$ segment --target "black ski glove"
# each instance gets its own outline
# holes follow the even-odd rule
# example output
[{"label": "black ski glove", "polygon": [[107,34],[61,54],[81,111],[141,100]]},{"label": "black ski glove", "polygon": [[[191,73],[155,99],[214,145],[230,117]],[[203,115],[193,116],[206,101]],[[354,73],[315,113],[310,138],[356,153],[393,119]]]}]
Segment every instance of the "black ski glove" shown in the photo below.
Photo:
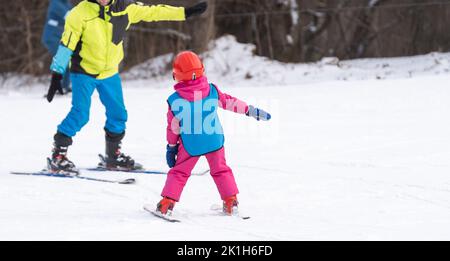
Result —
[{"label": "black ski glove", "polygon": [[63,76],[60,74],[53,72],[52,75],[51,83],[48,91],[47,98],[47,99],[49,103],[53,101],[54,96],[57,91],[62,95],[63,94],[62,83],[61,83]]},{"label": "black ski glove", "polygon": [[200,15],[206,11],[208,7],[208,6],[207,2],[203,2],[196,4],[197,5],[191,7],[185,8],[185,14],[186,18],[188,18],[194,16]]}]

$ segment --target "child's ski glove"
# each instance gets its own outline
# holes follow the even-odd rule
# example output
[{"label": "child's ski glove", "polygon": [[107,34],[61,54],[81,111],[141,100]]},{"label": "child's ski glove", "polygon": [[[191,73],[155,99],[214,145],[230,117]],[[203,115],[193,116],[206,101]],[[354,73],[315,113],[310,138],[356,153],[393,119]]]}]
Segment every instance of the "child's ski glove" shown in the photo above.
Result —
[{"label": "child's ski glove", "polygon": [[178,153],[178,146],[180,145],[176,144],[178,145],[174,146],[167,145],[166,150],[167,148],[166,155],[166,160],[169,167],[172,168],[175,166],[176,162],[176,157]]},{"label": "child's ski glove", "polygon": [[194,16],[200,15],[206,11],[208,7],[208,6],[207,2],[203,2],[196,4],[197,5],[191,7],[185,8],[185,14],[186,18],[188,18]]},{"label": "child's ski glove", "polygon": [[247,116],[252,117],[259,121],[260,120],[267,121],[271,119],[271,115],[267,112],[261,109],[255,107],[251,105],[248,106],[248,110],[246,113]]}]

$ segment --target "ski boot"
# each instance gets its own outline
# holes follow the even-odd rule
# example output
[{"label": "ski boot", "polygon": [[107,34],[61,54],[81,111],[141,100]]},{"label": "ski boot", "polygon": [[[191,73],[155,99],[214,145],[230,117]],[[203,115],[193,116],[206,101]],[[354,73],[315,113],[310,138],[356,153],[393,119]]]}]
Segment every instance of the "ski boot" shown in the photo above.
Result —
[{"label": "ski boot", "polygon": [[105,168],[109,170],[128,171],[138,170],[143,169],[142,165],[134,161],[131,157],[121,153],[121,141],[125,135],[125,132],[121,134],[114,134],[110,132],[106,131],[106,156],[104,157],[100,156],[101,160],[99,164],[99,168]]},{"label": "ski boot", "polygon": [[236,215],[238,215],[238,201],[236,195],[228,197],[223,201],[223,210],[224,214],[231,216]]},{"label": "ski boot", "polygon": [[156,209],[155,209],[150,205],[146,205],[144,206],[144,210],[145,210],[157,217],[173,223],[181,221],[172,217],[172,212],[176,201],[167,197],[163,197],[163,198],[157,205]]},{"label": "ski boot", "polygon": [[67,158],[67,154],[68,148],[72,143],[72,139],[64,134],[58,132],[54,137],[54,146],[52,152],[52,157],[47,159],[47,167],[50,172],[64,175],[73,176],[79,175],[79,171],[76,167],[74,163]]},{"label": "ski boot", "polygon": [[164,216],[171,216],[176,202],[174,200],[167,197],[164,197],[157,205],[157,207],[156,212]]}]

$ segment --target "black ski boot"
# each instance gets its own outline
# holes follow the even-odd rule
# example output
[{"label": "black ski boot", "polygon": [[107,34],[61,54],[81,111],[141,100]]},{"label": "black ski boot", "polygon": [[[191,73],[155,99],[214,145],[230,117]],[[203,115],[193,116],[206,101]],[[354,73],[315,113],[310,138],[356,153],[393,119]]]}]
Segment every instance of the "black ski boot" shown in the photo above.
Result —
[{"label": "black ski boot", "polygon": [[121,141],[125,135],[125,132],[121,134],[115,134],[105,130],[106,132],[105,138],[106,144],[106,155],[103,159],[101,158],[102,162],[99,163],[99,167],[109,169],[107,170],[112,170],[129,171],[143,169],[142,165],[134,161],[131,157],[121,153]]},{"label": "black ski boot", "polygon": [[80,174],[74,163],[67,158],[67,151],[69,146],[72,145],[72,138],[58,132],[54,137],[54,147],[52,151],[52,157],[47,159],[48,170],[53,173],[68,175],[72,176]]}]

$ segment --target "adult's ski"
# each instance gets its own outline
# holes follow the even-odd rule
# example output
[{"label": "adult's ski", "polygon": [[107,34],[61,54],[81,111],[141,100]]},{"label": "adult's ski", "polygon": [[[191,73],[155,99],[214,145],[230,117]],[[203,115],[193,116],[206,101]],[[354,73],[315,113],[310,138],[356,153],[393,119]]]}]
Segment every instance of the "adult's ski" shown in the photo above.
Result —
[{"label": "adult's ski", "polygon": [[[102,167],[97,167],[95,168],[81,168],[81,170],[93,171],[102,172],[106,172],[113,171],[131,173],[141,174],[156,175],[166,175],[169,173],[166,171],[153,170],[141,169],[136,170],[118,169],[109,169]],[[205,175],[210,172],[210,170],[206,170],[202,172],[194,172],[190,175],[197,176],[201,176]]]},{"label": "adult's ski", "polygon": [[43,171],[33,172],[11,172],[9,173],[14,175],[35,176],[40,176],[51,177],[62,178],[75,179],[79,179],[91,181],[107,183],[122,184],[132,184],[136,183],[136,180],[132,178],[129,179],[119,180],[99,179],[85,176],[81,175],[70,175],[54,173],[50,172],[47,170],[41,170]]},{"label": "adult's ski", "polygon": [[[105,157],[101,154],[97,155],[99,156],[100,162],[96,168],[86,168],[83,170],[92,171],[98,171],[102,172],[113,171],[121,172],[134,173],[140,174],[161,175],[167,175],[168,173],[167,171],[153,170],[149,170],[144,168],[140,166],[139,167],[138,169],[134,169],[118,168],[110,169],[106,167],[106,161]],[[197,176],[201,176],[205,175],[211,171],[209,170],[204,170],[206,171],[198,172],[194,172],[190,175]]]}]

